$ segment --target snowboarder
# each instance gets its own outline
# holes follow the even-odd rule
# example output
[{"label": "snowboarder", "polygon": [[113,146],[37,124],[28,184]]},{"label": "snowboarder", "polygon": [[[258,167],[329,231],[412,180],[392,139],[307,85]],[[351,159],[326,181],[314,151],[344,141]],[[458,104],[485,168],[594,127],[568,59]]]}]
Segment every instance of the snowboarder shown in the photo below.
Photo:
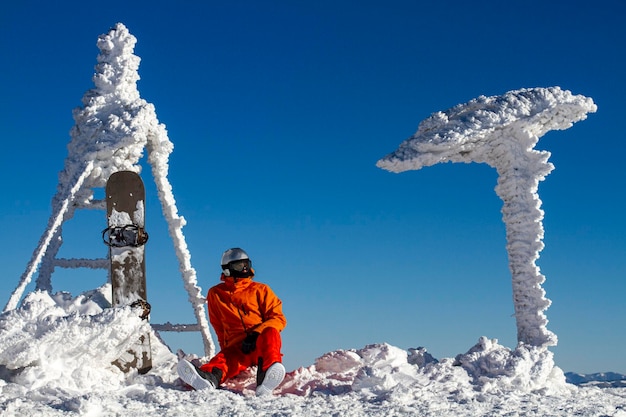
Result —
[{"label": "snowboarder", "polygon": [[196,389],[216,388],[226,380],[234,377],[251,366],[257,365],[257,385],[256,392],[258,396],[269,395],[284,379],[285,369],[282,364],[281,341],[280,333],[287,324],[282,311],[282,303],[268,285],[253,281],[254,273],[252,262],[246,252],[239,248],[232,248],[224,252],[221,261],[222,272],[221,283],[210,288],[207,297],[209,320],[216,333],[221,351],[199,368],[184,359],[178,363],[177,370],[182,380]]}]

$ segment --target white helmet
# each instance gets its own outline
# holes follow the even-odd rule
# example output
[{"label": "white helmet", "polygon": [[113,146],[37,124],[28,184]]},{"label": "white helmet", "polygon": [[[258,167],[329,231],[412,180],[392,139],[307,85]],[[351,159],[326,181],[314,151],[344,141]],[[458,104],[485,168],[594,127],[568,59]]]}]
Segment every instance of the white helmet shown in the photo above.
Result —
[{"label": "white helmet", "polygon": [[[221,259],[221,266],[226,276],[233,276],[239,278],[248,277],[252,275],[251,266],[252,263],[247,253],[242,248],[231,248],[224,252]],[[246,262],[237,262],[239,261],[248,261]]]}]

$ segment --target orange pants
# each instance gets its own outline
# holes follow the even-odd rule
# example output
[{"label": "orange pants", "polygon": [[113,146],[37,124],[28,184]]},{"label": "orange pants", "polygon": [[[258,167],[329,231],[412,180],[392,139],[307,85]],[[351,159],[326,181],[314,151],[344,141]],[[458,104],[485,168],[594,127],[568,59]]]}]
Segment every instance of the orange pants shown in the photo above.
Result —
[{"label": "orange pants", "polygon": [[231,346],[222,350],[207,363],[201,366],[200,369],[207,372],[211,372],[215,368],[222,370],[222,379],[220,383],[237,375],[251,366],[255,366],[259,363],[259,358],[262,358],[262,370],[265,371],[274,363],[282,361],[281,347],[282,343],[279,331],[274,328],[268,327],[258,336],[256,343],[256,349],[248,354],[243,353],[240,346]]}]

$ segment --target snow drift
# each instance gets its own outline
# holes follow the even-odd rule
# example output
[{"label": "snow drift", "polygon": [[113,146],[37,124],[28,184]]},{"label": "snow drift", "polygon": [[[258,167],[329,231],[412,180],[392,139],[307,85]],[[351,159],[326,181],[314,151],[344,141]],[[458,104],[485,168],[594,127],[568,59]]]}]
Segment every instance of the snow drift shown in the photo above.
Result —
[{"label": "snow drift", "polygon": [[[560,369],[553,366],[549,351],[534,347],[519,347],[512,351],[487,338],[483,338],[466,353],[453,358],[435,359],[423,348],[405,350],[386,344],[373,344],[363,348],[330,352],[317,359],[314,364],[290,372],[276,391],[277,397],[262,400],[254,395],[255,368],[228,382],[221,390],[189,391],[178,378],[175,369],[178,358],[153,332],[153,368],[147,375],[125,374],[110,363],[129,347],[137,333],[152,330],[131,308],[110,308],[110,286],[106,286],[74,297],[62,292],[52,295],[42,290],[28,294],[20,308],[0,314],[0,410],[6,415],[66,416],[71,415],[113,416],[140,415],[338,415],[347,416],[378,415],[467,416],[500,414],[541,415],[626,416],[626,388],[580,388],[567,383]],[[186,355],[186,359],[199,360],[194,355]]]},{"label": "snow drift", "polygon": [[[45,385],[49,388],[80,393],[95,387],[117,389],[124,381],[125,375],[111,363],[133,345],[133,335],[151,331],[149,324],[139,318],[138,312],[129,308],[110,308],[110,288],[108,284],[99,289],[73,298],[67,293],[50,294],[42,291],[31,293],[25,299],[22,307],[0,316],[0,362],[8,373],[14,374],[8,379],[30,389]],[[423,348],[404,350],[385,344],[368,346],[358,351],[337,351],[321,356],[312,367],[299,369],[289,376],[280,388],[280,392],[301,395],[310,395],[315,392],[342,393],[357,391],[379,394],[399,386],[407,387],[419,382],[428,373],[438,374],[443,370],[463,376],[462,380],[482,391],[488,391],[495,387],[528,392],[547,388],[560,390],[566,386],[563,373],[552,365],[550,353],[542,349],[518,347],[514,352],[484,337],[465,354],[459,355],[453,360],[437,361]],[[172,368],[179,358],[153,333],[155,355],[162,361],[154,366],[157,370],[164,366]],[[226,387],[244,392],[249,388],[253,394],[255,381],[245,377]],[[194,356],[187,357],[193,361],[199,359]]]}]

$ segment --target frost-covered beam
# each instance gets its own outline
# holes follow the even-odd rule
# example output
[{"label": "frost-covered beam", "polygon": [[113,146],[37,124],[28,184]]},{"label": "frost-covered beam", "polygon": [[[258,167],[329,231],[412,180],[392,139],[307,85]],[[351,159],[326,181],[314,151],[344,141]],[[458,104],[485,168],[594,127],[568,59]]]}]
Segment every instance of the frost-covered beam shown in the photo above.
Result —
[{"label": "frost-covered beam", "polygon": [[151,324],[152,328],[157,331],[180,332],[198,331],[202,331],[201,326],[197,324],[173,324],[168,322],[161,324]]},{"label": "frost-covered beam", "polygon": [[534,346],[543,347],[557,344],[557,337],[545,327],[548,321],[544,313],[550,304],[541,285],[545,280],[535,262],[544,246],[541,203],[537,193],[539,182],[555,168],[547,161],[551,153],[534,149],[540,137],[551,130],[563,130],[571,127],[573,123],[585,119],[588,113],[597,111],[597,107],[589,98],[553,87],[516,90],[500,96],[487,97],[481,96],[467,103],[458,105],[444,112],[438,112],[421,122],[416,133],[400,144],[398,149],[377,162],[378,167],[394,172],[413,171],[442,162],[486,163],[495,168],[499,174],[496,192],[504,203],[502,210],[506,231],[509,266],[512,274],[513,296],[517,326],[518,342]]},{"label": "frost-covered beam", "polygon": [[94,259],[78,258],[56,258],[53,263],[54,267],[59,267],[69,269],[87,268],[94,269],[108,269],[110,266],[110,260],[107,258]]},{"label": "frost-covered beam", "polygon": [[[70,205],[81,188],[87,176],[91,174],[93,167],[93,163],[87,163],[76,171],[82,174],[60,187],[60,190],[53,202],[53,212],[49,220],[47,229],[43,234],[37,246],[25,271],[22,275],[16,288],[11,295],[3,311],[4,312],[12,310],[16,308],[28,284],[30,283],[35,272],[41,263],[49,248],[53,240],[57,237],[62,224],[70,209]],[[49,279],[43,286],[50,287]]]}]

